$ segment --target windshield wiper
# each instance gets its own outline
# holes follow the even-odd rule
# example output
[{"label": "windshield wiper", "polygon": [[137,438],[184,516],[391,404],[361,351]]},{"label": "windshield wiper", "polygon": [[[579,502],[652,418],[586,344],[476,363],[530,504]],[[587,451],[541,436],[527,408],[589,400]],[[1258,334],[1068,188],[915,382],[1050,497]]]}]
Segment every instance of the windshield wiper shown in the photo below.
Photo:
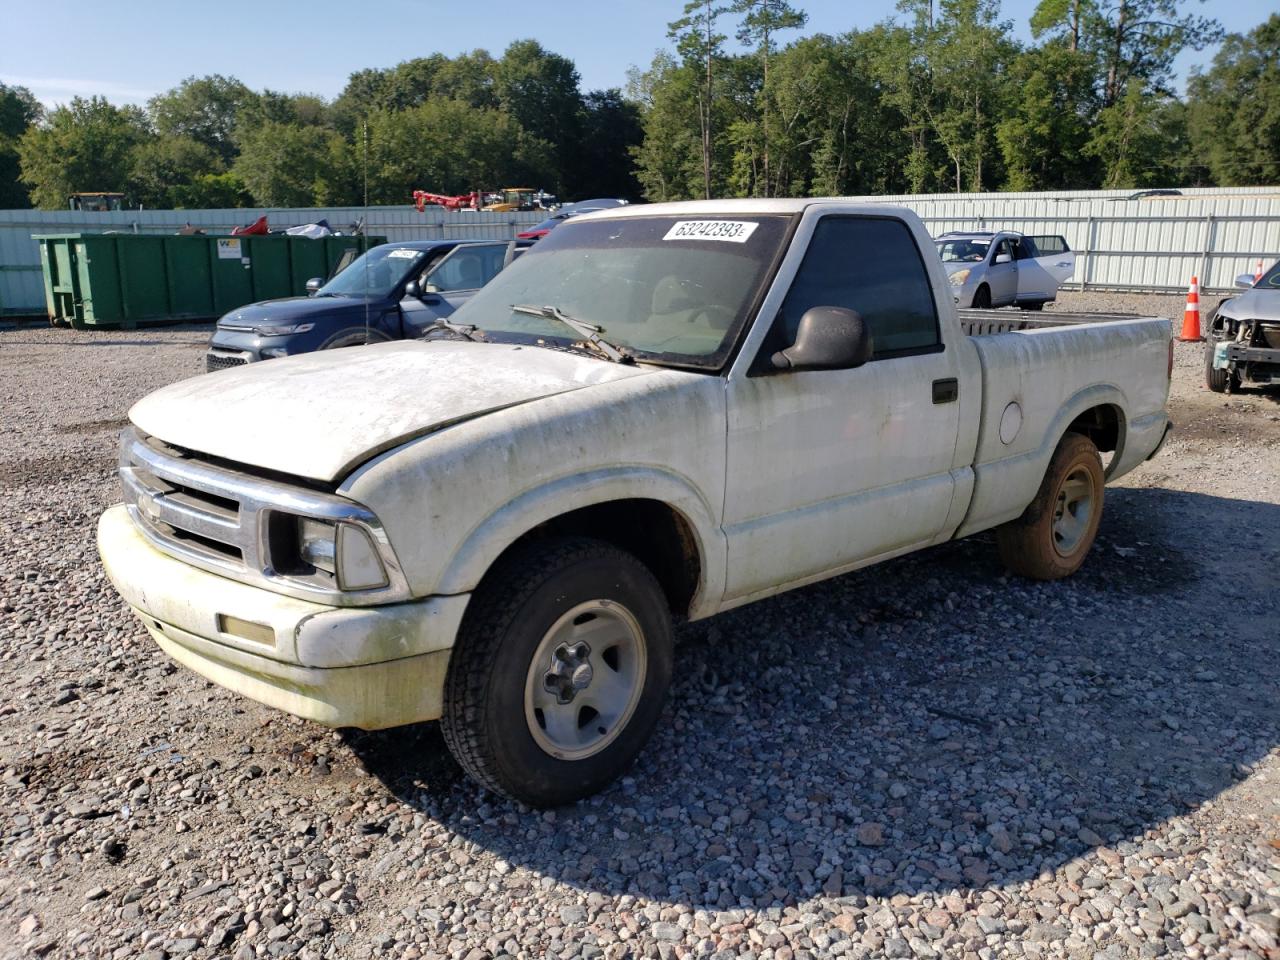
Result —
[{"label": "windshield wiper", "polygon": [[424,329],[422,336],[424,340],[432,330],[440,329],[449,331],[467,340],[479,342],[483,341],[482,331],[475,325],[457,323],[444,318],[437,318],[431,325]]},{"label": "windshield wiper", "polygon": [[581,336],[586,344],[592,347],[613,361],[626,364],[635,363],[634,358],[624,353],[622,349],[606,341],[599,336],[605,328],[571,316],[554,306],[540,306],[524,304],[516,304],[511,306],[512,312],[556,320],[569,327]]}]

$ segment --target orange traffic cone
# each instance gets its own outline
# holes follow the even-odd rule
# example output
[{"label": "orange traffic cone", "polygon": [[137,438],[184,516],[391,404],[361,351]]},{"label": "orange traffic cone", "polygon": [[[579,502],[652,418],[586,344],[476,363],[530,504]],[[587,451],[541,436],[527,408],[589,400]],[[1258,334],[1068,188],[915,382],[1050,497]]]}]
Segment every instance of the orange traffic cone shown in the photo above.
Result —
[{"label": "orange traffic cone", "polygon": [[1263,261],[1259,258],[1254,277],[1255,286],[1261,279],[1264,271],[1263,268]]},{"label": "orange traffic cone", "polygon": [[1200,319],[1198,276],[1192,276],[1185,308],[1182,330],[1179,339],[1183,341],[1202,341]]}]

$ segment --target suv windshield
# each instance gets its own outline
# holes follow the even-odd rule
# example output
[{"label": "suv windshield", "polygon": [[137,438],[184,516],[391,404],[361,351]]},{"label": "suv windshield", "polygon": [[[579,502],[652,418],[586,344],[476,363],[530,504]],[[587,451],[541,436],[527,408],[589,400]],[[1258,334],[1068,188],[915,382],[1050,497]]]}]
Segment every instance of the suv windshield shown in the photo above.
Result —
[{"label": "suv windshield", "polygon": [[317,291],[317,296],[331,296],[380,298],[388,296],[405,277],[429,255],[430,251],[385,244],[371,249],[353,262]]},{"label": "suv windshield", "polygon": [[1255,288],[1262,289],[1280,289],[1280,260],[1255,283]]},{"label": "suv windshield", "polygon": [[981,262],[985,257],[989,248],[990,241],[986,239],[955,239],[935,242],[943,262]]},{"label": "suv windshield", "polygon": [[719,368],[734,344],[782,246],[790,218],[785,216],[723,216],[714,218],[641,216],[628,218],[566,223],[535,245],[453,315],[454,321],[478,326],[490,339],[569,344],[582,339],[554,319],[511,310],[516,305],[551,307],[598,328],[603,339],[639,359],[708,368]]}]

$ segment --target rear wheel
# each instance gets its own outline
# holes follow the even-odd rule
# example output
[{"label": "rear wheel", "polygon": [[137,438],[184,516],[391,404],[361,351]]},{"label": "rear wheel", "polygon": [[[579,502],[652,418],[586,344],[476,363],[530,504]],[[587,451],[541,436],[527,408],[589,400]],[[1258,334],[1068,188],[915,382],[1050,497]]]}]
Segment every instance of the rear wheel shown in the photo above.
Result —
[{"label": "rear wheel", "polygon": [[1062,440],[1052,458],[1035,499],[1020,518],[997,528],[996,535],[1001,559],[1013,573],[1033,579],[1048,580],[1069,576],[1081,566],[1096,536],[1103,508],[1105,478],[1098,450],[1090,438],[1070,432]]},{"label": "rear wheel", "polygon": [[538,808],[566,803],[597,792],[629,766],[646,743],[659,716],[672,669],[671,627],[664,594],[651,572],[633,556],[609,544],[584,538],[536,541],[500,561],[474,593],[450,659],[441,727],[449,749],[469,775],[486,788]]},{"label": "rear wheel", "polygon": [[1022,310],[1031,311],[1040,311],[1043,309],[1044,303],[1040,301],[1033,302],[1024,302],[1017,304]]},{"label": "rear wheel", "polygon": [[973,301],[973,307],[980,309],[989,309],[992,305],[990,289],[984,284],[979,287],[974,296]]}]

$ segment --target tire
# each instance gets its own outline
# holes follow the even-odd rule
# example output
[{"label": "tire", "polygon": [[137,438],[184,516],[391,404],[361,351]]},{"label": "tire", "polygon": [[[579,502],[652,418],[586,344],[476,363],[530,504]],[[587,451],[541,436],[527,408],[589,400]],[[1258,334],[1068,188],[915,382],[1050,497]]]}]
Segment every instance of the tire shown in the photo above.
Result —
[{"label": "tire", "polygon": [[343,331],[333,336],[317,349],[323,350],[344,348],[388,341],[390,339],[386,335],[374,329],[357,328]]},{"label": "tire", "polygon": [[1213,364],[1216,341],[1210,337],[1206,339],[1204,351],[1206,385],[1211,392],[1222,393],[1226,391],[1230,374],[1228,370],[1214,368]]},{"label": "tire", "polygon": [[473,594],[451,655],[445,686],[441,729],[449,750],[471,778],[491,791],[537,808],[561,805],[595,793],[620,775],[640,753],[660,715],[672,670],[671,621],[664,593],[652,573],[635,557],[607,543],[584,537],[535,541],[499,561]]},{"label": "tire", "polygon": [[990,309],[992,305],[990,289],[984,284],[979,287],[975,293],[972,306],[978,309]]},{"label": "tire", "polygon": [[1040,580],[1053,580],[1071,575],[1081,566],[1095,539],[1102,513],[1105,485],[1105,478],[1099,453],[1093,441],[1081,434],[1067,433],[1055,451],[1035,498],[1020,518],[997,528],[996,535],[1001,560],[1009,570],[1020,576]]}]

